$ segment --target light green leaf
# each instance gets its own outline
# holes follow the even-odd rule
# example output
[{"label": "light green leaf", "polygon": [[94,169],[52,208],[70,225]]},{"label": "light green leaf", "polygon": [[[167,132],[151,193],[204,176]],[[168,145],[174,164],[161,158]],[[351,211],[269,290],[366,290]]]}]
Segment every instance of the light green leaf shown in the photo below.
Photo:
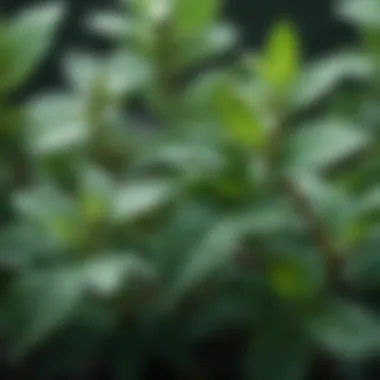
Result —
[{"label": "light green leaf", "polygon": [[265,132],[260,119],[253,108],[242,95],[229,85],[220,83],[220,84],[216,86],[214,94],[214,103],[215,111],[218,117],[227,134],[233,141],[245,146],[256,148],[261,148],[265,142]]},{"label": "light green leaf", "polygon": [[118,221],[131,222],[155,211],[172,200],[178,193],[178,186],[169,181],[163,180],[143,180],[141,181],[133,181],[120,188],[117,192],[113,204],[113,216],[117,222]]},{"label": "light green leaf", "polygon": [[51,46],[58,24],[62,18],[64,9],[62,3],[51,3],[33,7],[24,11],[11,21],[7,31],[8,43],[12,48],[10,53],[12,57],[9,62],[4,80],[2,80],[1,86],[9,89],[13,89],[27,79],[33,72]]},{"label": "light green leaf", "polygon": [[73,148],[83,147],[88,140],[89,136],[89,130],[87,122],[82,99],[75,98],[64,94],[46,94],[35,99],[29,104],[27,109],[30,127],[27,134],[27,145],[33,153],[43,155],[60,152],[64,152]]},{"label": "light green leaf", "polygon": [[117,97],[130,92],[133,91],[139,90],[151,80],[153,71],[150,63],[142,56],[131,53],[119,53],[110,57],[106,67],[106,81],[107,91],[113,96]]},{"label": "light green leaf", "polygon": [[210,26],[217,16],[221,6],[221,0],[173,0],[174,4],[174,10],[172,19],[174,35],[179,39],[188,38],[198,34],[203,30]]},{"label": "light green leaf", "polygon": [[267,39],[262,56],[258,61],[258,70],[263,80],[271,86],[276,91],[285,91],[291,86],[299,73],[301,60],[300,53],[300,45],[297,34],[292,24],[285,22],[280,22],[271,30]]},{"label": "light green leaf", "polygon": [[195,38],[180,46],[181,51],[179,55],[180,64],[181,68],[197,64],[212,57],[226,52],[233,47],[237,39],[237,34],[234,28],[229,25],[223,24],[219,24],[212,27],[207,33],[203,33]]},{"label": "light green leaf", "polygon": [[352,23],[356,26],[362,28],[370,29],[379,30],[380,26],[380,3],[376,0],[338,0],[336,6],[336,13],[345,21]]},{"label": "light green leaf", "polygon": [[136,281],[140,284],[147,280],[151,280],[155,278],[155,272],[153,266],[141,258],[128,252],[106,252],[99,256],[83,263],[78,268],[78,276],[83,280],[83,286],[86,291],[103,297],[115,294],[123,288]]},{"label": "light green leaf", "polygon": [[302,173],[306,174],[335,165],[348,158],[366,146],[370,141],[370,136],[359,126],[354,125],[347,121],[328,119],[322,119],[304,126],[304,127],[290,136],[286,147],[287,151],[285,167],[288,171],[299,174]]},{"label": "light green leaf", "polygon": [[112,38],[119,38],[124,37],[130,34],[133,30],[133,22],[124,16],[117,12],[106,11],[104,10],[92,14],[89,16],[86,23],[90,31],[95,33],[101,36]]},{"label": "light green leaf", "polygon": [[96,82],[103,72],[104,62],[97,57],[83,52],[68,53],[64,62],[64,72],[70,86],[75,90],[86,95],[90,94]]}]

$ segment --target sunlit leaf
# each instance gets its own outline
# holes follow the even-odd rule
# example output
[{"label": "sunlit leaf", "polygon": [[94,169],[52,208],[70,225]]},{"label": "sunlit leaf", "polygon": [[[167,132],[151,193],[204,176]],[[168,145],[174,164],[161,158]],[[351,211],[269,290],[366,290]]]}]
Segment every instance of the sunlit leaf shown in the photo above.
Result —
[{"label": "sunlit leaf", "polygon": [[187,38],[199,33],[202,30],[210,26],[217,16],[221,5],[221,0],[174,0],[173,25],[174,34],[179,38]]},{"label": "sunlit leaf", "polygon": [[113,209],[113,215],[116,221],[133,221],[153,212],[169,202],[178,194],[178,188],[171,182],[163,180],[144,180],[142,181],[133,181],[120,188],[114,198]]},{"label": "sunlit leaf", "polygon": [[273,87],[274,90],[282,92],[292,85],[293,82],[299,73],[301,60],[300,53],[300,45],[297,34],[293,25],[287,22],[281,22],[276,24],[270,32],[263,50],[262,57],[259,57],[257,64],[258,66],[258,71],[263,80]]},{"label": "sunlit leaf", "polygon": [[256,148],[261,148],[265,142],[265,131],[259,117],[251,105],[235,89],[223,84],[221,84],[215,88],[214,97],[214,104],[216,113],[219,117],[221,126],[225,129],[226,133],[230,138],[243,146],[246,146]]}]

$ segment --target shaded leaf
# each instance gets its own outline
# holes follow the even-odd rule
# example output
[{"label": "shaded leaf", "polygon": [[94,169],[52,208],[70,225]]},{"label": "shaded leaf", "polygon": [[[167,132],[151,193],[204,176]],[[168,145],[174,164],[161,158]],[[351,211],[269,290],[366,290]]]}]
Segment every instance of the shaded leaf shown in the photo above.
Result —
[{"label": "shaded leaf", "polygon": [[368,357],[379,352],[380,346],[380,325],[378,319],[367,310],[357,305],[337,300],[331,300],[321,312],[316,314],[310,321],[310,330],[315,339],[326,349],[342,358],[349,358],[353,359],[358,358]]}]

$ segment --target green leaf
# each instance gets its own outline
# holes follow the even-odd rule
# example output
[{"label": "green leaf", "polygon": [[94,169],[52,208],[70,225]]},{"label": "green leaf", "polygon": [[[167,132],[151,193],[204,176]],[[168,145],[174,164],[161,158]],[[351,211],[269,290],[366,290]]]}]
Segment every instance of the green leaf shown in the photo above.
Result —
[{"label": "green leaf", "polygon": [[271,86],[276,91],[282,92],[288,89],[293,83],[299,73],[301,60],[300,55],[300,45],[297,34],[292,24],[288,22],[281,22],[276,24],[270,32],[266,42],[262,56],[257,63],[258,63],[258,71],[263,80]]},{"label": "green leaf", "polygon": [[80,200],[80,205],[87,219],[90,223],[108,216],[111,210],[113,199],[116,189],[116,185],[110,176],[108,176],[106,172],[95,166],[90,166],[86,165],[81,168],[82,175],[81,176],[79,202]]},{"label": "green leaf", "polygon": [[133,21],[129,19],[117,12],[114,12],[102,10],[103,11],[95,12],[87,18],[87,25],[89,30],[103,37],[113,38],[121,38],[126,36],[130,34],[133,30]]},{"label": "green leaf", "polygon": [[155,278],[155,272],[153,266],[141,258],[129,252],[105,252],[97,257],[84,262],[75,269],[78,271],[78,277],[83,281],[83,289],[90,293],[103,297],[108,297],[121,291],[123,287],[127,287],[132,284],[137,283],[141,285],[145,281],[150,281]]},{"label": "green leaf", "polygon": [[41,61],[52,44],[55,32],[59,23],[62,18],[64,9],[62,3],[50,3],[52,4],[36,6],[20,13],[16,18],[11,21],[7,31],[7,41],[11,47],[11,58],[7,67],[5,78],[1,80],[1,87],[8,89],[14,89],[27,79],[32,74],[36,67]]},{"label": "green leaf", "polygon": [[179,39],[188,38],[198,34],[203,30],[210,26],[217,16],[221,6],[221,0],[174,0],[174,10],[172,18],[173,28],[174,35]]},{"label": "green leaf", "polygon": [[48,259],[57,257],[61,252],[55,241],[42,230],[35,225],[21,224],[19,225],[12,225],[2,231],[0,235],[0,263],[5,266],[17,269],[28,266],[41,259]]},{"label": "green leaf", "polygon": [[323,223],[325,227],[332,231],[334,239],[339,239],[340,235],[345,229],[356,217],[354,200],[347,194],[318,177],[316,176],[303,174],[293,180],[295,185],[307,200],[309,205],[315,214]]},{"label": "green leaf", "polygon": [[82,295],[78,290],[81,279],[77,277],[75,272],[68,272],[64,270],[52,270],[43,273],[35,273],[27,275],[20,279],[16,289],[15,301],[17,302],[15,318],[19,321],[17,331],[14,336],[11,354],[15,360],[23,356],[32,348],[46,340],[56,329],[63,326],[73,315],[80,304]]},{"label": "green leaf", "polygon": [[231,259],[236,253],[242,240],[247,234],[248,228],[246,224],[246,218],[236,217],[228,217],[211,226],[209,230],[205,233],[205,237],[198,242],[190,254],[188,262],[184,264],[183,268],[180,272],[179,276],[175,286],[175,294],[178,295],[195,285],[209,275],[229,264]]},{"label": "green leaf", "polygon": [[66,152],[74,148],[83,147],[88,140],[89,136],[89,130],[84,109],[83,100],[69,96],[65,94],[46,94],[33,99],[29,104],[27,109],[29,124],[29,128],[27,134],[27,146],[34,154],[43,155],[47,155],[60,152]]},{"label": "green leaf", "polygon": [[380,26],[380,3],[376,0],[338,0],[336,6],[336,12],[344,21],[352,23],[356,26],[363,29],[370,29],[379,30]]},{"label": "green leaf", "polygon": [[219,119],[220,124],[224,127],[226,133],[231,139],[231,140],[244,146],[256,148],[261,148],[265,142],[265,132],[262,123],[254,109],[243,96],[232,87],[226,84],[221,83],[216,86],[214,94],[214,103],[215,111]]},{"label": "green leaf", "polygon": [[75,52],[67,54],[65,58],[63,67],[65,75],[71,87],[75,90],[85,95],[89,95],[93,89],[94,85],[101,75],[103,70],[104,62],[99,58],[84,52]]},{"label": "green leaf", "polygon": [[286,156],[285,167],[288,171],[299,174],[302,173],[306,174],[327,168],[337,164],[350,157],[366,146],[370,141],[370,136],[359,126],[354,125],[350,122],[346,121],[330,119],[322,119],[306,125],[301,129],[290,136],[286,148]]},{"label": "green leaf", "polygon": [[178,186],[169,181],[163,180],[156,180],[152,180],[132,181],[118,190],[114,199],[113,206],[113,216],[116,221],[131,222],[154,212],[159,208],[165,205],[177,196],[179,191]]},{"label": "green leaf", "polygon": [[347,279],[358,288],[364,290],[372,290],[376,292],[380,287],[380,279],[379,275],[380,267],[379,243],[378,234],[378,228],[376,228],[373,235],[369,237],[366,241],[356,247],[347,259],[346,272]]},{"label": "green leaf", "polygon": [[316,314],[311,318],[309,327],[313,337],[317,342],[332,353],[346,359],[364,358],[377,353],[380,347],[380,327],[379,320],[367,310],[357,305],[337,300],[331,300],[321,312]]},{"label": "green leaf", "polygon": [[213,26],[207,33],[201,33],[201,35],[191,40],[186,44],[179,46],[180,51],[179,58],[181,68],[185,68],[194,65],[198,64],[220,54],[223,54],[231,49],[237,41],[237,34],[234,28],[228,25],[222,24]]},{"label": "green leaf", "polygon": [[54,238],[67,243],[76,243],[82,234],[80,219],[78,218],[74,202],[69,198],[57,190],[49,186],[40,185],[22,192],[17,193],[14,197],[13,202],[17,215],[41,228]]},{"label": "green leaf", "polygon": [[277,295],[286,300],[302,300],[309,299],[314,296],[321,287],[321,276],[318,276],[318,269],[315,265],[311,265],[304,260],[296,257],[288,257],[279,259],[270,266],[268,273],[269,285]]},{"label": "green leaf", "polygon": [[373,76],[375,68],[369,57],[354,51],[347,51],[338,53],[318,60],[310,64],[301,74],[299,80],[294,89],[291,101],[291,107],[296,110],[311,106],[321,101],[347,79],[352,79],[358,81],[370,80]]}]

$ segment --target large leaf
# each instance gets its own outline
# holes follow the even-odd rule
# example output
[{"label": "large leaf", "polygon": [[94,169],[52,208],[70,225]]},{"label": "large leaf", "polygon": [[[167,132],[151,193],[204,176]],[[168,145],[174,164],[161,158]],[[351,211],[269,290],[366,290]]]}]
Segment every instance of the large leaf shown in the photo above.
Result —
[{"label": "large leaf", "polygon": [[310,123],[289,137],[289,141],[287,147],[287,155],[284,167],[291,172],[308,174],[311,171],[315,171],[322,170],[337,164],[350,157],[364,147],[370,142],[370,137],[362,128],[347,121],[328,119],[321,119],[321,120]]},{"label": "large leaf", "polygon": [[292,108],[296,110],[314,105],[322,101],[345,80],[351,80],[362,81],[371,79],[374,72],[374,66],[369,57],[360,53],[353,51],[339,52],[331,56],[324,57],[313,62],[303,70],[297,83],[294,89],[293,95],[290,102]]},{"label": "large leaf", "polygon": [[321,312],[316,314],[311,318],[309,328],[316,341],[332,353],[346,359],[351,359],[368,357],[379,353],[380,347],[380,327],[379,320],[367,310],[357,305],[344,302],[339,300],[334,299],[327,303]]},{"label": "large leaf", "polygon": [[8,43],[12,48],[10,54],[11,58],[7,67],[6,76],[2,80],[1,87],[9,88],[13,89],[27,79],[46,54],[48,49],[52,46],[53,38],[59,22],[62,18],[64,9],[61,3],[53,3],[33,7],[19,14],[16,18],[12,20],[8,28]]}]

